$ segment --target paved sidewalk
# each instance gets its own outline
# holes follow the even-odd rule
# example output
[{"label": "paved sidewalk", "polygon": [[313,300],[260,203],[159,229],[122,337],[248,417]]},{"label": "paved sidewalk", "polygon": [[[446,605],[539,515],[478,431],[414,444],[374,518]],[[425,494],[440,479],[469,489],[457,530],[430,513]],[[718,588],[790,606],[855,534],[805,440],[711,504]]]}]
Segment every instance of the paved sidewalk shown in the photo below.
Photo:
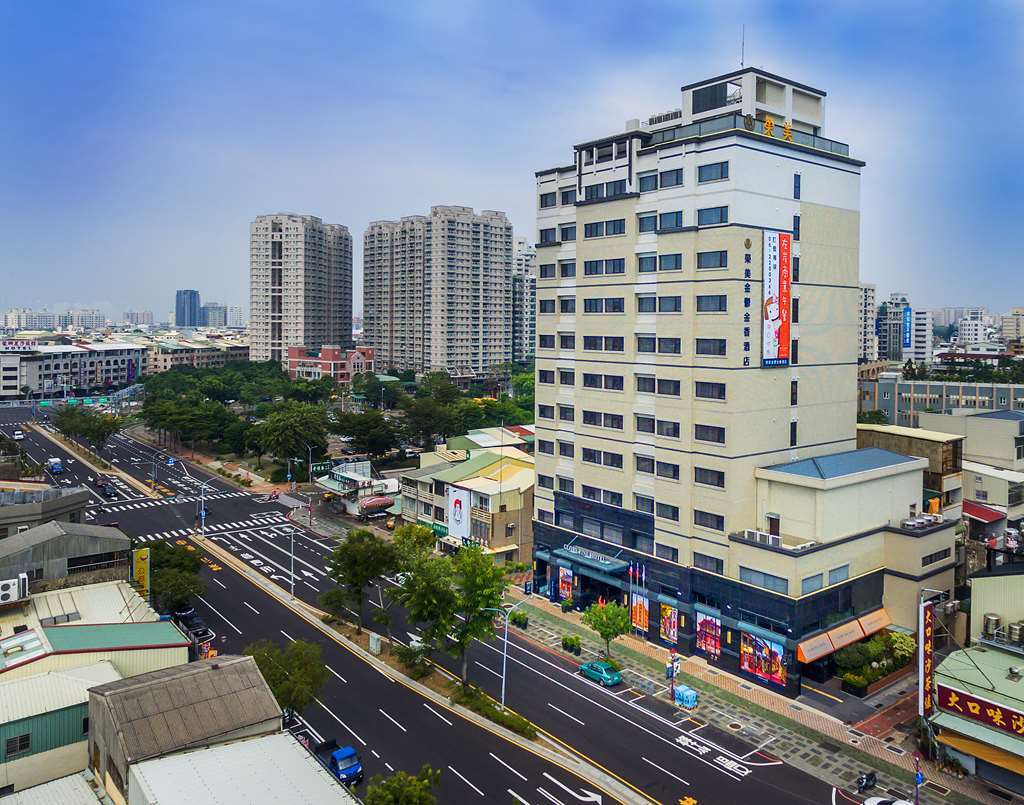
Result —
[{"label": "paved sidewalk", "polygon": [[[856,791],[855,778],[878,760],[904,771],[903,780],[876,765],[878,785],[871,795],[913,798],[913,785],[906,781],[913,777],[913,752],[895,743],[888,743],[849,727],[840,720],[711,666],[699,657],[682,657],[681,669],[687,684],[699,690],[699,704],[692,714],[671,705],[664,670],[669,654],[667,650],[630,635],[613,643],[613,657],[623,668],[624,681],[647,697],[636,704],[664,716],[684,718],[688,715],[757,746],[788,763],[848,791]],[[534,595],[525,606],[530,616],[529,637],[549,649],[559,652],[562,634],[579,634],[583,639],[584,660],[597,656],[603,647],[594,634],[582,624],[578,612],[563,613],[556,605]],[[921,763],[928,783],[922,787],[920,801],[926,805],[974,801],[994,805],[1004,805],[1008,800],[994,796],[974,778],[957,779],[940,772],[928,762]],[[517,601],[525,597],[520,588],[510,588],[509,596]]]}]

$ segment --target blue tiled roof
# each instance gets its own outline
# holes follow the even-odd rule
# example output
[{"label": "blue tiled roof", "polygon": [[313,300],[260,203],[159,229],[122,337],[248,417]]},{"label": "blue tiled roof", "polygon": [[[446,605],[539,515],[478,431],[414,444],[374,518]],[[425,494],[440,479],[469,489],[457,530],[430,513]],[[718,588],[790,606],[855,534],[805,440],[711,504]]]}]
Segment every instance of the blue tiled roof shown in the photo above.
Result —
[{"label": "blue tiled roof", "polygon": [[871,447],[770,466],[765,469],[813,478],[829,479],[897,465],[915,460],[914,458],[883,449]]},{"label": "blue tiled roof", "polygon": [[1013,410],[999,410],[976,414],[975,416],[986,418],[999,419],[1015,421],[1024,421],[1024,412]]}]

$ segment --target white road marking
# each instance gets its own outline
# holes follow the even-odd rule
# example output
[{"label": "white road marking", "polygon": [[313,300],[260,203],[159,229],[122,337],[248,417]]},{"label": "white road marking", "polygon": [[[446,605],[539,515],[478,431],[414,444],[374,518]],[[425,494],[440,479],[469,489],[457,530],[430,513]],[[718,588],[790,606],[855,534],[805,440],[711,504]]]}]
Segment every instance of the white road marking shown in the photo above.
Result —
[{"label": "white road marking", "polygon": [[239,629],[218,610],[211,605],[208,601],[201,596],[197,595],[196,597],[205,604],[215,613],[219,616],[241,636],[242,631]]},{"label": "white road marking", "polygon": [[543,776],[579,801],[601,803],[603,798],[600,795],[582,788],[580,789],[585,796],[580,795],[547,772],[543,772]]},{"label": "white road marking", "polygon": [[550,801],[559,805],[566,805],[544,789],[538,786],[537,791]]},{"label": "white road marking", "polygon": [[371,753],[378,759],[380,759],[380,755],[378,754],[376,750],[371,750]]},{"label": "white road marking", "polygon": [[365,741],[346,724],[332,711],[317,698],[313,698],[317,703],[355,738],[364,746],[367,745]]},{"label": "white road marking", "polygon": [[295,639],[282,630],[279,630],[282,635],[286,637],[289,641],[294,642],[295,642]]},{"label": "white road marking", "polygon": [[549,702],[547,706],[558,712],[582,726],[586,726],[583,721],[571,715],[557,707]]},{"label": "white road marking", "polygon": [[398,722],[391,716],[380,708],[378,708],[378,711],[396,726],[400,728],[403,732],[407,732],[407,729]]},{"label": "white road marking", "polygon": [[498,762],[515,775],[525,782],[527,778],[493,753],[489,752],[489,754],[494,760]]},{"label": "white road marking", "polygon": [[501,674],[487,666],[483,664],[478,661],[474,661],[475,665],[476,665],[494,675],[497,677],[501,678]]},{"label": "white road marking", "polygon": [[243,604],[257,615],[260,615],[260,613],[257,609],[247,602],[243,602]]},{"label": "white road marking", "polygon": [[224,589],[227,589],[226,585],[225,585],[217,579],[215,578],[214,577],[213,581]]},{"label": "white road marking", "polygon": [[436,716],[450,726],[452,726],[452,722],[444,716],[435,710],[428,704],[424,701],[423,706]]},{"label": "white road marking", "polygon": [[659,765],[651,761],[645,757],[641,756],[641,760],[646,763],[661,771],[667,775],[686,785],[690,785],[690,783]]},{"label": "white road marking", "polygon": [[329,666],[325,666],[327,670],[344,683],[347,684],[347,680],[339,674],[332,668]]},{"label": "white road marking", "polygon": [[448,765],[448,769],[458,777],[482,797],[486,796],[483,791],[482,791],[472,783],[465,777],[454,768],[450,765]]},{"label": "white road marking", "polygon": [[525,805],[530,805],[530,803],[519,795],[512,789],[507,789],[507,793],[509,793],[516,801]]},{"label": "white road marking", "polygon": [[393,773],[394,773],[394,769],[389,763],[385,762],[385,765],[387,769]]}]

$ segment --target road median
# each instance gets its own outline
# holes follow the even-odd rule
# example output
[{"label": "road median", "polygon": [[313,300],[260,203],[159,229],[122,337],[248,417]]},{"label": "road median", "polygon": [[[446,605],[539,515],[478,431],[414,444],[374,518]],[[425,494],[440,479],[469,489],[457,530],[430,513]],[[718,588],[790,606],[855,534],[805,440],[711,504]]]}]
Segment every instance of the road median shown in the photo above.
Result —
[{"label": "road median", "polygon": [[542,758],[591,783],[609,796],[623,803],[654,801],[638,795],[637,791],[612,775],[568,752],[558,750],[519,735],[510,729],[495,723],[397,670],[325,622],[329,614],[297,598],[293,598],[288,592],[252,569],[228,551],[207,538],[195,534],[190,538],[206,552],[278,601],[326,636],[346,649],[385,676],[413,691],[437,706],[442,707],[483,729]]}]

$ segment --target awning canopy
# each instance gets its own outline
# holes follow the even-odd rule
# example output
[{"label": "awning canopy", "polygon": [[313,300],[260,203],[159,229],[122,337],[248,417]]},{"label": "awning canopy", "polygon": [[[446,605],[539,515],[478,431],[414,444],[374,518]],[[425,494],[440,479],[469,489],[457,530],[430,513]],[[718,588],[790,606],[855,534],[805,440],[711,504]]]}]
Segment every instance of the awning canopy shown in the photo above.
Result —
[{"label": "awning canopy", "polygon": [[576,551],[564,548],[558,548],[551,551],[552,555],[595,570],[607,573],[616,573],[626,571],[629,566],[629,562],[593,552]]},{"label": "awning canopy", "polygon": [[864,637],[864,632],[858,620],[852,620],[842,625],[830,630],[826,633],[836,650],[856,642]]},{"label": "awning canopy", "polygon": [[883,607],[857,619],[863,631],[865,636],[869,636],[889,626],[893,622],[884,607]]},{"label": "awning canopy", "polygon": [[[812,662],[860,640],[866,636],[883,628],[892,622],[884,608],[853,620],[803,641],[797,645],[797,658],[799,662],[806,663]],[[871,631],[863,625],[865,622]]]},{"label": "awning canopy", "polygon": [[975,739],[962,736],[952,732],[943,731],[936,737],[939,742],[967,755],[983,760],[1020,775],[1024,775],[1024,759],[1007,751]]},{"label": "awning canopy", "polygon": [[833,646],[826,633],[821,633],[798,644],[797,651],[797,658],[799,662],[806,663],[810,663],[835,651]]},{"label": "awning canopy", "polygon": [[969,501],[964,501],[962,507],[964,516],[974,520],[988,524],[997,522],[1006,518],[1006,514],[1000,511],[984,505]]}]

